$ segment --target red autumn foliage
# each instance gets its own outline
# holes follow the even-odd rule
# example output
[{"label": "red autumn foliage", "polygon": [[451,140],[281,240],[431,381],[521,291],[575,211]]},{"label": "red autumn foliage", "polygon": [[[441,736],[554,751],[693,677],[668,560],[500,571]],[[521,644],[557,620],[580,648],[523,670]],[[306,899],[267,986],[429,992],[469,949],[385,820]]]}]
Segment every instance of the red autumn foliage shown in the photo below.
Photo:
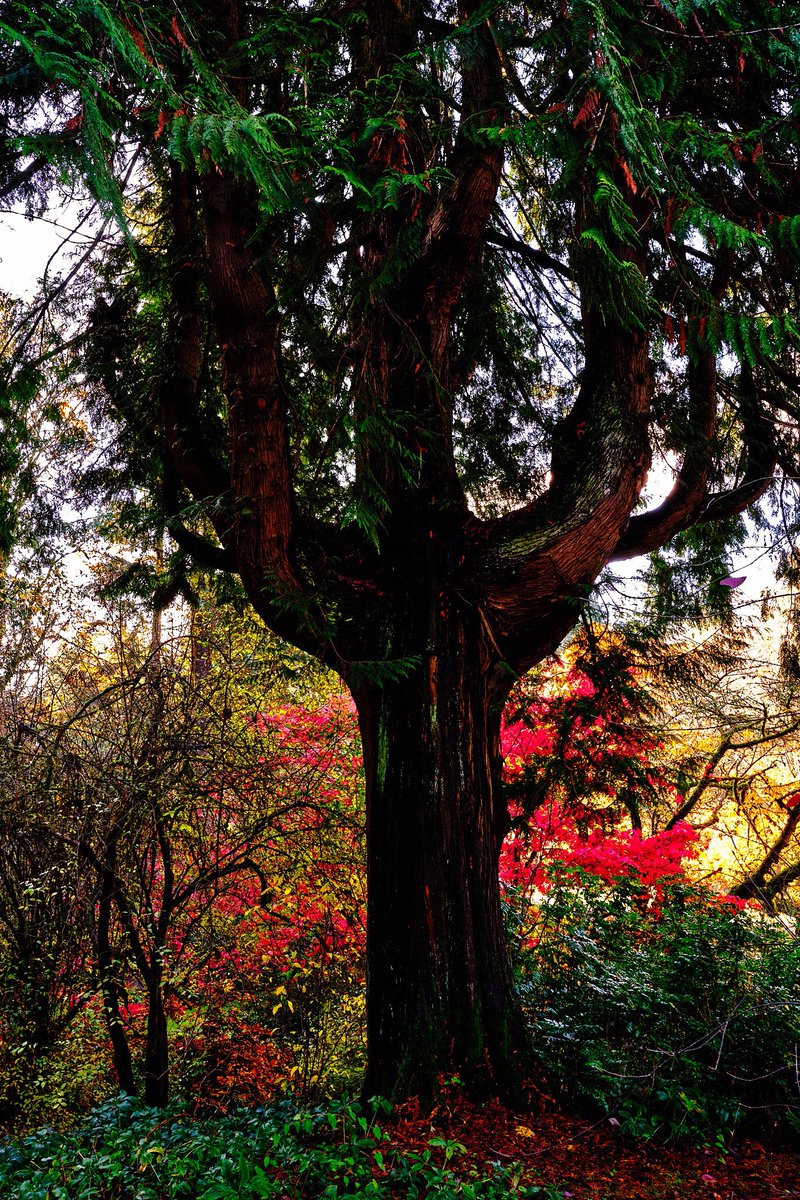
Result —
[{"label": "red autumn foliage", "polygon": [[[235,1102],[265,1103],[285,1086],[311,1098],[359,1069],[352,1050],[362,1039],[366,915],[362,836],[364,813],[360,747],[352,702],[336,696],[318,706],[288,705],[253,717],[253,728],[264,736],[264,755],[255,769],[266,774],[275,815],[251,866],[225,880],[226,885],[199,892],[175,918],[167,947],[171,974],[165,997],[177,1073],[202,1104],[222,1109]],[[645,890],[651,913],[657,914],[665,888],[680,878],[697,849],[697,833],[685,822],[646,837],[636,820],[655,799],[672,811],[682,799],[655,765],[659,743],[644,718],[645,691],[635,672],[612,654],[609,662],[556,663],[538,678],[536,693],[518,692],[504,720],[501,745],[511,824],[498,865],[507,895],[529,900],[584,871],[608,884],[631,878]],[[143,1044],[148,1014],[147,997],[133,981],[121,1017],[134,1050]],[[207,782],[208,813],[217,813],[228,792],[244,796],[254,781],[221,773]],[[216,847],[221,863],[232,853],[223,836]],[[197,811],[194,825],[203,830],[204,811]]]},{"label": "red autumn foliage", "polygon": [[681,799],[671,782],[652,765],[658,742],[640,718],[644,695],[635,671],[612,658],[610,669],[599,670],[595,681],[579,664],[568,668],[560,664],[542,680],[539,693],[511,710],[503,726],[504,773],[511,795],[512,829],[501,850],[500,871],[504,884],[528,892],[545,891],[567,871],[583,870],[608,882],[633,876],[645,887],[657,891],[684,874],[685,862],[697,853],[697,833],[683,820],[670,829],[645,837],[638,825],[641,809],[656,796],[673,808]]}]

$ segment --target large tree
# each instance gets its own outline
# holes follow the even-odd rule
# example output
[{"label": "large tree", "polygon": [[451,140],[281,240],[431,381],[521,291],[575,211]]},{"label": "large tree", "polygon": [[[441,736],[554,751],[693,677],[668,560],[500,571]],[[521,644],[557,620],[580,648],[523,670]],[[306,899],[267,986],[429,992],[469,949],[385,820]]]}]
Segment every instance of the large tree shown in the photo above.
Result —
[{"label": "large tree", "polygon": [[[141,4],[80,0],[32,4],[2,0],[2,189],[36,208],[54,203],[65,183],[91,193],[103,218],[86,347],[73,361],[105,421],[93,486],[120,498],[143,530],[142,502],[179,547],[166,574],[177,587],[185,560],[235,573],[267,626],[339,671],[358,705],[367,780],[369,869],[368,1090],[394,1095],[430,1090],[441,1071],[517,1094],[526,1051],[502,930],[496,863],[508,818],[500,787],[499,717],[512,682],[563,640],[607,562],[654,550],[679,534],[696,562],[716,562],[742,511],[765,493],[778,464],[793,474],[796,433],[796,268],[800,244],[796,2],[763,0],[563,0],[558,5],[471,0],[189,0]],[[655,447],[675,471],[672,489],[657,507],[635,513]]]}]

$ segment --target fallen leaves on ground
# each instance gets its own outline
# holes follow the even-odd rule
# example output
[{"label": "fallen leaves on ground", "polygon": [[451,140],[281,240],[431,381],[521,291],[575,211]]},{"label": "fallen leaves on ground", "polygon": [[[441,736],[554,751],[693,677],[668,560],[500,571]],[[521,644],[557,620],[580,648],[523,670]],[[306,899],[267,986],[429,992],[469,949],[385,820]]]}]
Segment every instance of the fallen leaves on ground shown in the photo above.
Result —
[{"label": "fallen leaves on ground", "polygon": [[534,1185],[561,1189],[564,1196],[580,1200],[800,1200],[800,1151],[744,1139],[727,1150],[684,1144],[661,1145],[654,1141],[637,1141],[621,1136],[609,1119],[594,1123],[554,1112],[521,1115],[493,1102],[482,1106],[450,1092],[426,1115],[414,1102],[399,1107],[387,1127],[392,1143],[400,1148],[422,1152],[433,1137],[462,1144],[467,1152],[457,1158],[459,1175],[469,1167],[484,1175],[492,1162],[505,1167],[518,1162],[523,1166],[518,1187]]}]

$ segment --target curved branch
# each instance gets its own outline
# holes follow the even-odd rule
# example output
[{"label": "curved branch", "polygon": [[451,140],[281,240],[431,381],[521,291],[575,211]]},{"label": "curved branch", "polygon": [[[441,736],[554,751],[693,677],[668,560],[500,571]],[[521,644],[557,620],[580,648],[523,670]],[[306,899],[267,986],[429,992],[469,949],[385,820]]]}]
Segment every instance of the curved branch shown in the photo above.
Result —
[{"label": "curved branch", "polygon": [[702,778],[686,798],[684,802],[675,812],[665,826],[665,832],[673,829],[676,824],[685,820],[691,813],[714,780],[713,772],[722,760],[732,748],[738,749],[742,746],[732,746],[733,733],[728,733],[721,740],[708,761]]},{"label": "curved branch", "polygon": [[800,805],[790,809],[782,829],[774,843],[770,847],[759,865],[746,879],[733,890],[732,894],[743,899],[753,898],[762,899],[769,908],[776,896],[786,887],[800,877],[800,864],[794,864],[785,868],[768,880],[766,877],[776,864],[800,824]]},{"label": "curved branch", "polygon": [[616,561],[636,556],[657,549],[678,532],[694,524],[706,503],[710,465],[710,446],[716,424],[717,393],[716,388],[716,365],[713,353],[704,352],[688,363],[687,374],[689,397],[689,417],[692,439],[670,493],[660,505],[650,512],[632,517],[618,543],[613,556]]},{"label": "curved branch", "polygon": [[723,519],[739,514],[759,499],[772,483],[779,454],[774,442],[772,426],[762,407],[751,369],[743,363],[740,380],[740,403],[746,459],[743,477],[734,487],[718,493],[704,493],[698,500],[699,478],[695,480],[693,502],[681,504],[680,479],[667,501],[652,512],[633,517],[621,537],[610,561],[616,561],[647,553],[663,544],[678,533],[693,526]]},{"label": "curved branch", "polygon": [[212,542],[187,528],[177,517],[167,519],[166,526],[168,532],[177,545],[197,563],[210,569],[231,572],[236,569],[233,557],[224,547],[217,546]]},{"label": "curved branch", "polygon": [[546,493],[524,508],[487,522],[475,522],[470,534],[473,577],[507,662],[519,673],[554,648],[574,623],[590,586],[610,556],[640,492],[650,460],[647,427],[651,385],[647,336],[641,332],[606,323],[595,307],[584,310],[586,354],[581,389],[571,414],[558,426],[551,461],[552,484]]}]

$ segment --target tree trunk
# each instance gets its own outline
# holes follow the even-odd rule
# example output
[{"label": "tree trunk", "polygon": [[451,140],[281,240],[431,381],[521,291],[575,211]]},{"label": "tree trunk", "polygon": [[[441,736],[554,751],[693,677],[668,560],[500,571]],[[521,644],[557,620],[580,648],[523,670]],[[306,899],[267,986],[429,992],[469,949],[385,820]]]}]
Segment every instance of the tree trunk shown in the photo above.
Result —
[{"label": "tree trunk", "polygon": [[112,948],[110,936],[111,912],[113,893],[107,882],[101,885],[98,906],[96,945],[98,973],[107,1027],[112,1049],[113,1060],[119,1086],[126,1094],[133,1096],[137,1095],[131,1052],[123,1022],[120,1005],[122,988],[120,976],[121,966]]},{"label": "tree trunk", "polygon": [[[365,1095],[432,1097],[441,1076],[455,1073],[474,1090],[498,1092],[514,1103],[522,1100],[528,1040],[515,997],[501,914],[497,858],[506,827],[506,811],[499,795],[501,701],[490,689],[492,651],[476,610],[440,595],[430,614],[432,632],[428,655],[400,681],[354,688],[363,741],[367,791],[368,901],[368,1061]],[[396,630],[395,644],[404,640],[409,626]]]},{"label": "tree trunk", "polygon": [[156,967],[147,981],[148,995],[148,1009],[144,1068],[145,1082],[144,1100],[146,1104],[155,1107],[164,1107],[169,1101],[169,1048],[167,1024],[162,983],[162,971]]}]

